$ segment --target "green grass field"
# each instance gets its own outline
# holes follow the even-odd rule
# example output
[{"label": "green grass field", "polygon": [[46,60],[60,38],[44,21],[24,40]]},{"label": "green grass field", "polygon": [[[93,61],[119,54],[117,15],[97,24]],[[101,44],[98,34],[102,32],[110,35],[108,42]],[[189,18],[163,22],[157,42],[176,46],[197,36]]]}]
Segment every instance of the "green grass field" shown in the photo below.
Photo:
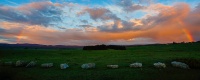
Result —
[{"label": "green grass field", "polygon": [[[200,60],[200,43],[190,43],[191,44],[156,45],[139,46],[131,47],[127,47],[127,50],[96,50],[84,51],[80,49],[76,50],[69,50],[55,49],[51,50],[45,49],[47,50],[41,49],[0,49],[0,58],[1,62],[11,61],[24,60],[28,61],[37,59],[38,62],[36,67],[30,68],[20,67],[4,66],[0,65],[0,74],[1,78],[0,80],[4,79],[13,80],[200,80],[200,69],[191,69],[187,70],[183,69],[175,68],[170,65],[170,62],[175,59],[181,59],[179,58],[190,59],[195,59]],[[90,62],[96,63],[96,69],[91,69],[85,70],[80,67],[83,63],[88,63]],[[164,69],[160,69],[154,68],[153,63],[158,62],[158,61],[166,63],[167,67]],[[129,64],[133,63],[136,62],[143,62],[143,68],[129,68]],[[54,67],[46,69],[40,67],[41,63],[54,62]],[[61,70],[59,66],[62,63],[69,63],[70,68],[63,70]],[[105,66],[109,64],[118,64],[120,68],[116,69],[109,69]]]}]

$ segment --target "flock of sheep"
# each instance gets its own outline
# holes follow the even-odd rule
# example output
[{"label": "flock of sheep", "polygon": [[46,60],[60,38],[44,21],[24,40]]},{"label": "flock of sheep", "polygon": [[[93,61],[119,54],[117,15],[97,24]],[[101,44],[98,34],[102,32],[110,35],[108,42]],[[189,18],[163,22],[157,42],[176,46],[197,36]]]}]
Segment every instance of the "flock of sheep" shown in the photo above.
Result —
[{"label": "flock of sheep", "polygon": [[[37,61],[31,61],[28,63],[25,61],[20,60],[16,61],[16,63],[14,63],[14,66],[18,67],[23,66],[28,67],[32,67],[36,66]],[[172,63],[171,61],[171,65],[174,67],[176,67],[184,69],[190,69],[188,65],[182,62],[173,61]],[[88,69],[95,68],[95,63],[84,63],[86,64],[82,64],[81,67],[83,69]],[[158,63],[154,63],[153,66],[156,68],[166,68],[166,64],[161,62],[156,62]],[[142,68],[142,63],[136,62],[134,63],[133,63],[129,65],[131,69],[132,68]],[[47,68],[53,67],[53,63],[44,63],[40,65],[42,66],[40,67]],[[65,69],[69,67],[69,65],[65,63],[61,64],[60,65],[60,69]],[[114,68],[112,69],[116,68],[119,68],[119,65],[107,65],[108,68]],[[4,62],[4,65],[13,65],[13,64],[10,60],[10,62]]]}]

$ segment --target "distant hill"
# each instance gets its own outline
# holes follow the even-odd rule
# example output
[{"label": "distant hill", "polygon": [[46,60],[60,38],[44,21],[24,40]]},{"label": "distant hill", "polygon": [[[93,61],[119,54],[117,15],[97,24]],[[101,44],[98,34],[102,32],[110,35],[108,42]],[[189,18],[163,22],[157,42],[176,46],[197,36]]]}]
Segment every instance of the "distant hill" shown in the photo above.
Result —
[{"label": "distant hill", "polygon": [[141,45],[125,45],[127,46],[123,45],[125,46],[110,45],[107,46],[105,45],[88,46],[83,46],[85,47],[81,46],[65,45],[50,45],[34,44],[25,43],[23,44],[12,44],[4,43],[0,43],[0,49],[20,49],[18,48],[25,49],[76,49],[91,50],[102,50],[111,49],[122,50],[126,50],[126,47],[141,46],[149,46],[164,45],[168,45],[183,44],[197,44],[195,43],[199,44],[200,42],[200,41],[196,41],[198,42],[186,42],[176,43],[176,42],[165,44],[149,44],[143,45],[145,44]]},{"label": "distant hill", "polygon": [[14,44],[0,43],[0,48],[3,49],[16,49],[17,47],[17,49],[21,48],[26,49],[65,49],[78,48],[82,48],[82,46],[72,46],[58,45],[48,45],[34,44]]},{"label": "distant hill", "polygon": [[128,47],[141,46],[151,46],[164,45],[173,45],[180,44],[178,45],[184,44],[182,45],[187,44],[200,44],[200,41],[195,41],[197,42],[181,42],[179,43],[175,42],[163,44],[158,44],[160,43],[154,44],[148,44],[134,45],[125,45]]}]

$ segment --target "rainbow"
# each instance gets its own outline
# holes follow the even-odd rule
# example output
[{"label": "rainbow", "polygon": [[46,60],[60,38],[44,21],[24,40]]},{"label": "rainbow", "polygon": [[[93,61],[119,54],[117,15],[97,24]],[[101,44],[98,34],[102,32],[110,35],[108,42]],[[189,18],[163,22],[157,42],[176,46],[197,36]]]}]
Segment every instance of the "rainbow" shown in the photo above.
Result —
[{"label": "rainbow", "polygon": [[181,21],[179,21],[179,24],[183,27],[182,30],[184,34],[185,34],[187,38],[190,42],[194,42],[194,39],[191,33],[188,29],[184,28],[186,24],[185,24]]},{"label": "rainbow", "polygon": [[184,28],[182,30],[185,34],[187,38],[190,42],[194,42],[193,36],[192,35],[189,30],[188,30]]}]

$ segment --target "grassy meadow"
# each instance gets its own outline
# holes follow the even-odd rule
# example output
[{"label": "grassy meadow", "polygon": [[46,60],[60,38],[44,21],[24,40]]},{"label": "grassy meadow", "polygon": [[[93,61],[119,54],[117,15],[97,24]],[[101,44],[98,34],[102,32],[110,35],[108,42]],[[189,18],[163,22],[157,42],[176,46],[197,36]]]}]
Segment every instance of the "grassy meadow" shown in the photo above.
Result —
[{"label": "grassy meadow", "polygon": [[[32,68],[6,66],[0,65],[0,80],[6,79],[9,80],[200,80],[200,69],[187,69],[189,70],[183,69],[175,68],[171,66],[170,62],[176,59],[193,59],[200,60],[200,43],[188,43],[186,44],[181,44],[159,45],[155,45],[137,46],[127,47],[127,50],[92,50],[84,51],[81,49],[70,50],[60,49],[0,49],[0,58],[1,62],[12,61],[14,62],[18,60],[24,60],[26,61],[37,60],[37,66]],[[86,70],[81,68],[80,66],[85,63],[89,63],[91,62],[96,63],[96,69],[88,69]],[[154,68],[153,63],[160,61],[166,63],[167,67],[164,69],[160,69]],[[130,68],[128,65],[135,62],[139,62],[143,63],[143,68]],[[51,62],[52,61],[55,65],[51,68],[45,69],[47,68],[41,68],[39,64]],[[59,67],[61,63],[68,63],[70,67],[62,71]],[[110,64],[118,64],[120,68],[116,69],[109,69],[105,66]]]}]

